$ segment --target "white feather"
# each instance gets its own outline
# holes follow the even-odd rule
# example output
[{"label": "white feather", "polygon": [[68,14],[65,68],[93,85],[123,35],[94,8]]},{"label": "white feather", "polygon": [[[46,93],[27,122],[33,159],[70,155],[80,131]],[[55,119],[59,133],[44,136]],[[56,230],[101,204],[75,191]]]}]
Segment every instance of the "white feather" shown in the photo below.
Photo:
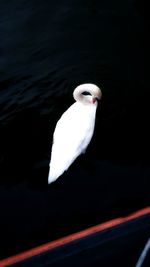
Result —
[{"label": "white feather", "polygon": [[[55,181],[58,177],[64,173],[78,156],[82,153],[84,153],[87,147],[90,142],[93,135],[95,123],[95,119],[97,104],[97,102],[93,104],[93,103],[83,104],[82,101],[79,101],[70,106],[67,110],[61,117],[57,123],[56,126],[53,137],[53,142],[51,154],[50,169],[48,180],[49,184]],[[86,98],[90,98],[87,95]]]}]

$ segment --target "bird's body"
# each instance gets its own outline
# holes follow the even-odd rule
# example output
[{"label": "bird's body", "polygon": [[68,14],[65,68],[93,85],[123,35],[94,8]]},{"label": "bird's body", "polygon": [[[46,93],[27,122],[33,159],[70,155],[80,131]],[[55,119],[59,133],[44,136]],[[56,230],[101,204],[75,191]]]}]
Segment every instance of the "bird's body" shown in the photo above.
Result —
[{"label": "bird's body", "polygon": [[[95,123],[95,118],[97,105],[97,101],[89,101],[91,96],[86,96],[82,95],[87,101],[77,101],[66,110],[61,117],[57,123],[56,126],[53,137],[53,142],[51,154],[50,169],[48,180],[48,183],[52,183],[61,175],[66,171],[76,158],[82,153],[84,153],[87,147],[90,142],[93,135]],[[83,91],[88,91],[87,89]],[[84,85],[78,86],[80,87]]]}]

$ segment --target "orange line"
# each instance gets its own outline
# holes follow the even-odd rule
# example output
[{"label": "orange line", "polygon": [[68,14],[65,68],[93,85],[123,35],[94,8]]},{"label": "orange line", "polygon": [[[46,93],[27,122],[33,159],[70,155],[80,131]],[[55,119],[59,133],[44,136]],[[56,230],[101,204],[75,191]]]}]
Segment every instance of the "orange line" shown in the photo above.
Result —
[{"label": "orange line", "polygon": [[10,265],[26,259],[34,256],[40,253],[42,253],[51,249],[53,249],[62,245],[67,244],[78,239],[91,235],[91,234],[99,232],[118,225],[123,223],[137,218],[144,215],[149,214],[150,214],[150,207],[148,207],[133,213],[132,214],[125,217],[114,219],[104,223],[94,226],[76,233],[70,235],[51,242],[45,244],[29,250],[27,251],[16,255],[5,259],[0,261],[0,267],[8,266]]}]

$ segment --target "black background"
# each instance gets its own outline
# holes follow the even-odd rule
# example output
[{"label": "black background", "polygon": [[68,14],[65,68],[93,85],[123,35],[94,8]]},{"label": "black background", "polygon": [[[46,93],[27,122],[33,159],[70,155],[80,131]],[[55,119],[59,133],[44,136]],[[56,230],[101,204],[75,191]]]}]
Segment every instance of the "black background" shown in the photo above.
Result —
[{"label": "black background", "polygon": [[[150,113],[149,95],[150,85],[149,69],[150,55],[148,6],[146,1],[122,0],[102,0],[98,1],[86,0],[71,0],[53,1],[43,0],[21,1],[13,0],[6,1],[0,0],[0,7],[0,217],[0,257],[2,258],[84,228],[131,212],[149,205],[150,199],[149,189],[150,165],[149,117]],[[102,88],[103,97],[97,111],[96,126],[93,139],[85,155],[80,157],[58,181],[52,185],[48,186],[47,181],[52,136],[55,125],[61,114],[73,103],[72,92],[77,85],[88,82],[94,83]]]}]

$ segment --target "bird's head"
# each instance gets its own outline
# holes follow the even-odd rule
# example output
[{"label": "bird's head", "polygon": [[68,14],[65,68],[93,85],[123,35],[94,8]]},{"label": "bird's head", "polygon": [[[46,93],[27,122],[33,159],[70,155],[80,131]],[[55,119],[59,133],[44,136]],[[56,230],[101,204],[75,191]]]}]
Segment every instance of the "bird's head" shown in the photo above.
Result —
[{"label": "bird's head", "polygon": [[102,94],[101,89],[97,86],[93,84],[89,84],[91,83],[87,84],[82,84],[76,87],[76,88],[73,93],[73,96],[75,100],[83,103],[84,104],[97,104],[97,100],[100,100],[102,96]]}]

